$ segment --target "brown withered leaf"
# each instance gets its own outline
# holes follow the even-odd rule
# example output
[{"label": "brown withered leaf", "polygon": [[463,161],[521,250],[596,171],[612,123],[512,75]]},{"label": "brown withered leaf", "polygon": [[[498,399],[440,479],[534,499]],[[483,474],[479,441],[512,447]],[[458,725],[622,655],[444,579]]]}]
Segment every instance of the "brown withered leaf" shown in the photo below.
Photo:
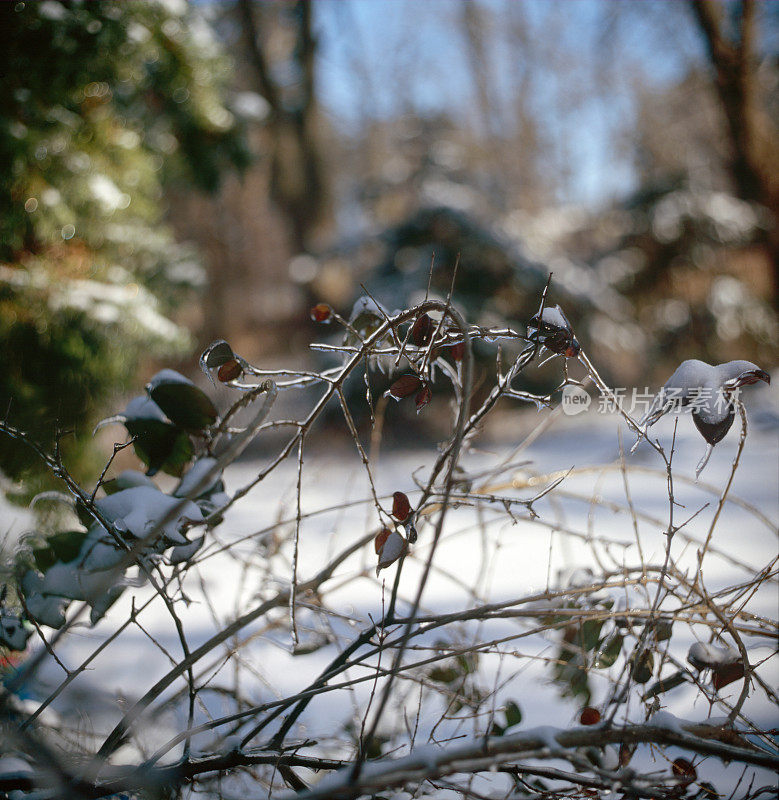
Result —
[{"label": "brown withered leaf", "polygon": [[412,327],[410,335],[411,340],[414,345],[420,346],[428,344],[431,339],[434,327],[434,323],[427,313],[422,313],[415,321]]},{"label": "brown withered leaf", "polygon": [[397,399],[401,399],[411,395],[418,391],[420,386],[422,385],[419,377],[413,374],[406,374],[397,379],[389,388],[388,393],[393,397]]},{"label": "brown withered leaf", "polygon": [[429,385],[425,384],[417,394],[415,399],[417,414],[432,400],[432,392]]},{"label": "brown withered leaf", "polygon": [[744,677],[744,664],[740,661],[738,661],[713,668],[712,673],[712,682],[714,689],[718,691],[728,685]]},{"label": "brown withered leaf", "polygon": [[411,513],[411,508],[410,501],[404,492],[396,491],[393,495],[393,501],[392,514],[398,521],[403,522],[408,518]]},{"label": "brown withered leaf", "polygon": [[384,528],[375,536],[374,541],[374,546],[376,554],[379,554],[387,539],[391,533],[390,529]]}]

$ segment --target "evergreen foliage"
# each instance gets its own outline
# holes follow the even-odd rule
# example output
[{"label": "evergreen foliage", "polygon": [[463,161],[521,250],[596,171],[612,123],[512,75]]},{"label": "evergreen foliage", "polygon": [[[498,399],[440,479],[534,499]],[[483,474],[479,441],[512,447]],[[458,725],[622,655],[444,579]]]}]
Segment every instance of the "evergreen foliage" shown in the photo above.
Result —
[{"label": "evergreen foliage", "polygon": [[[0,402],[11,420],[48,442],[56,432],[90,423],[106,393],[126,387],[140,352],[169,353],[186,348],[188,335],[167,318],[185,292],[203,283],[203,273],[192,249],[176,242],[163,223],[165,184],[186,181],[201,190],[214,191],[226,166],[245,166],[248,160],[239,119],[228,107],[226,89],[231,67],[199,11],[184,3],[85,3],[47,1],[0,4],[0,75],[0,341]],[[17,478],[34,462],[29,453],[4,441],[0,446],[0,468]]]}]

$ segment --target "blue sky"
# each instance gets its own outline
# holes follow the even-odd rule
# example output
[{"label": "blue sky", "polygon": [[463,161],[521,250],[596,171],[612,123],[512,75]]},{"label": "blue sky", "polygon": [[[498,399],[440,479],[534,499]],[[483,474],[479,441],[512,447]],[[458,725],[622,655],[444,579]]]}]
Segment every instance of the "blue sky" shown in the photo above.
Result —
[{"label": "blue sky", "polygon": [[[620,1],[617,15],[614,0],[514,0],[533,48],[551,49],[564,66],[555,72],[533,63],[531,107],[557,149],[564,150],[572,169],[569,201],[596,204],[632,189],[633,174],[629,161],[615,152],[614,134],[630,125],[635,110],[633,82],[640,76],[643,85],[660,90],[680,79],[693,61],[700,61],[704,51],[687,9],[678,0]],[[480,125],[472,116],[474,88],[466,47],[458,23],[461,7],[459,0],[319,0],[314,4],[316,28],[319,34],[319,86],[321,99],[335,126],[348,131],[374,117],[390,117],[404,111],[447,111],[465,124]],[[525,54],[503,35],[503,26],[511,23],[512,10],[506,0],[477,0],[488,14],[491,45],[487,54],[493,89],[505,103],[514,90],[505,76],[514,75]],[[600,96],[588,96],[587,88],[608,72],[612,84],[602,88]]]}]

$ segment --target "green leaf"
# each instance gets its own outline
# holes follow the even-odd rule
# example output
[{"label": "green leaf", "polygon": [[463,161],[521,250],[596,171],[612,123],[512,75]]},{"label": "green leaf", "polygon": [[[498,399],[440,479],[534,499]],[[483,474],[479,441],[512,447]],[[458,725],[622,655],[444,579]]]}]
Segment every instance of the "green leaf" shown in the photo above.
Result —
[{"label": "green leaf", "polygon": [[75,503],[75,509],[79,522],[86,527],[90,526],[95,522],[95,518],[82,501],[77,499]]},{"label": "green leaf", "polygon": [[385,736],[375,735],[370,737],[366,743],[366,748],[365,756],[367,760],[372,760],[380,758],[383,753],[383,747],[388,743],[389,738]]},{"label": "green leaf", "polygon": [[74,560],[79,554],[87,535],[87,531],[64,531],[50,535],[41,546],[32,549],[32,554],[35,564],[39,571],[44,573],[58,562],[68,563]]},{"label": "green leaf", "polygon": [[446,684],[450,684],[460,679],[461,675],[458,670],[451,666],[448,667],[442,666],[432,668],[428,674],[429,679],[436,682]]},{"label": "green leaf", "polygon": [[[148,467],[147,476],[155,475],[160,469],[171,475],[180,476],[186,464],[191,460],[193,453],[192,443],[186,433],[168,420],[160,407],[149,397],[142,395],[131,399],[123,413],[103,421],[97,426],[117,421],[123,422],[129,434],[135,439],[134,446],[136,454]],[[117,478],[117,485],[121,488],[122,478],[129,473],[125,472]],[[129,485],[145,485],[131,479]],[[107,494],[112,493],[113,485],[107,490]],[[183,376],[179,376],[182,380],[187,381]],[[91,519],[84,524],[91,524]]]},{"label": "green leaf", "polygon": [[140,486],[147,486],[152,488],[156,488],[156,484],[149,478],[141,472],[134,470],[126,470],[110,480],[102,482],[101,486],[107,496],[128,488]]},{"label": "green leaf", "polygon": [[656,640],[657,642],[670,640],[672,633],[673,623],[671,620],[664,618],[660,618],[655,622],[654,629]]},{"label": "green leaf", "polygon": [[40,572],[44,573],[57,562],[57,557],[48,545],[32,549],[32,553],[35,565]]},{"label": "green leaf", "polygon": [[504,711],[506,719],[506,728],[512,727],[521,723],[522,719],[522,712],[518,705],[513,701],[507,701]]},{"label": "green leaf", "polygon": [[456,656],[457,665],[461,668],[461,674],[473,674],[478,668],[478,653],[472,652],[474,653],[466,653]]},{"label": "green leaf", "polygon": [[120,586],[110,588],[104,595],[91,602],[90,623],[94,626],[101,620],[107,611],[119,598],[124,591],[124,587]]},{"label": "green leaf", "polygon": [[599,649],[595,656],[593,663],[594,667],[600,669],[611,667],[617,659],[621,651],[624,639],[620,633],[615,632],[602,641]]},{"label": "green leaf", "polygon": [[364,337],[368,336],[378,329],[384,320],[384,318],[378,305],[368,295],[362,295],[355,303],[351,312],[349,322],[354,329]]},{"label": "green leaf", "polygon": [[187,434],[179,428],[167,422],[149,419],[128,420],[124,423],[128,431],[135,439],[134,446],[136,454],[148,467],[147,474],[152,475],[161,470],[168,474],[180,477],[192,457],[194,452],[192,444]]},{"label": "green leaf", "polygon": [[581,649],[587,652],[595,649],[599,642],[600,632],[603,625],[603,620],[588,620],[581,625],[580,634],[580,643]]},{"label": "green leaf", "polygon": [[147,386],[147,392],[152,399],[174,424],[190,431],[198,431],[207,428],[216,421],[217,411],[212,402],[205,393],[189,380],[173,370],[165,369],[155,375]]},{"label": "green leaf", "polygon": [[631,669],[630,673],[633,680],[639,684],[645,684],[651,679],[654,665],[654,653],[648,649],[639,654],[632,654],[630,659],[631,665]]},{"label": "green leaf", "polygon": [[87,531],[65,531],[56,533],[48,537],[47,543],[58,560],[67,563],[74,560],[78,556],[87,535]]},{"label": "green leaf", "polygon": [[561,695],[581,699],[583,705],[590,705],[591,691],[589,686],[587,670],[581,654],[573,650],[564,640],[558,654],[557,660],[553,665],[554,678],[560,685]]},{"label": "green leaf", "polygon": [[230,361],[235,359],[235,355],[229,344],[224,340],[217,340],[208,346],[201,356],[200,361],[201,367],[209,369],[217,368]]}]

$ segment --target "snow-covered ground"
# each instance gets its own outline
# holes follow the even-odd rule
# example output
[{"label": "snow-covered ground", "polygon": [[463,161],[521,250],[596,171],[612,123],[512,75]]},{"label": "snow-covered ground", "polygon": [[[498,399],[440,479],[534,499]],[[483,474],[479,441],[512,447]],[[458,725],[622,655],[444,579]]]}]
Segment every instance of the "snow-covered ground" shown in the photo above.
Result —
[{"label": "snow-covered ground", "polygon": [[[502,461],[517,465],[489,483],[491,493],[529,499],[562,472],[575,468],[558,487],[535,505],[536,520],[520,505],[512,507],[513,521],[503,506],[482,513],[464,505],[451,508],[422,603],[422,613],[458,612],[482,602],[518,598],[557,586],[560,573],[576,568],[619,567],[663,563],[669,505],[662,461],[645,443],[631,456],[632,436],[616,416],[590,412],[572,418],[544,410],[533,421],[549,425],[533,442],[517,450],[529,425],[525,415],[515,437],[510,415],[497,436],[463,455],[463,468],[477,474]],[[289,534],[295,514],[296,466],[291,459],[232,509],[183,582],[190,604],[177,606],[192,650],[231,620],[257,604],[258,572],[273,540]],[[703,579],[709,593],[746,580],[776,557],[779,510],[779,428],[769,412],[756,411],[740,465],[703,563]],[[158,599],[137,616],[142,627],[130,626],[92,662],[52,706],[83,738],[99,742],[130,704],[181,658],[181,647],[169,614]],[[368,483],[356,450],[346,443],[306,455],[302,478],[302,514],[331,509],[304,518],[300,530],[299,579],[311,577],[333,556],[378,525]],[[738,444],[738,424],[716,449],[698,484],[692,476],[705,444],[686,415],[679,420],[674,457],[676,524],[700,512],[673,540],[674,567],[694,580],[699,547],[705,541]],[[480,682],[486,691],[498,687],[499,700],[515,699],[523,711],[523,726],[575,724],[579,703],[561,699],[544,657],[554,654],[554,639],[536,635],[507,643],[504,655],[482,655]],[[375,555],[370,543],[343,564],[325,587],[327,608],[344,616],[321,617],[303,608],[299,616],[301,644],[306,647],[327,631],[345,639],[380,617],[396,572],[393,566],[374,579]],[[239,669],[241,693],[250,703],[262,703],[303,690],[335,656],[334,644],[293,657],[290,637],[276,630],[262,636],[262,619],[240,633],[239,640],[259,634],[243,647]],[[313,700],[293,737],[312,737],[328,743],[340,722],[367,702],[371,681]],[[423,481],[437,454],[432,447],[380,453],[373,470],[377,494],[384,498],[401,489],[415,502],[414,475]],[[146,588],[128,591],[97,628],[77,627],[56,649],[67,668],[75,668],[137,608],[153,594]],[[661,696],[663,707],[681,717],[704,721],[710,713],[707,699],[687,683]],[[476,643],[526,631],[533,621],[500,620],[459,627],[460,643]],[[432,539],[432,525],[421,523],[418,541],[404,567],[400,597],[412,599]],[[144,732],[147,753],[185,727],[184,701],[178,709],[159,716]],[[757,691],[744,708],[752,721],[764,728],[777,727],[776,709]],[[729,791],[739,780],[740,771],[709,758],[698,773]],[[776,619],[778,586],[772,580],[748,601],[751,612]],[[266,462],[254,459],[233,465],[225,475],[228,493],[248,483]],[[61,667],[49,659],[28,693],[39,700],[65,676]],[[682,662],[696,635],[707,641],[705,627],[675,626],[672,651]],[[227,712],[233,707],[219,694],[203,693],[196,722]],[[405,683],[387,715],[414,714],[419,688]],[[647,769],[668,771],[663,757],[643,747],[632,763]],[[452,721],[440,726],[435,735],[444,738],[476,731],[470,723]],[[608,693],[607,671],[592,671],[591,683],[595,705]],[[617,431],[622,428],[628,484],[635,515],[628,513]],[[235,680],[234,662],[220,671],[217,658],[211,685],[228,686]],[[761,675],[776,688],[779,672],[775,658],[761,667]],[[673,418],[666,418],[652,430],[669,447]],[[750,655],[753,662],[769,656],[776,643],[766,638]],[[419,731],[436,722],[444,708],[425,707]],[[138,759],[132,746],[118,752],[117,761]],[[742,684],[739,680],[722,691],[734,701]],[[627,710],[632,720],[644,720],[636,701]],[[291,567],[282,575],[275,560],[280,586],[289,579]],[[239,541],[230,551],[218,552],[221,545]],[[194,743],[205,748],[213,734]],[[348,678],[367,674],[354,668]],[[257,570],[244,572],[246,560]]]}]

